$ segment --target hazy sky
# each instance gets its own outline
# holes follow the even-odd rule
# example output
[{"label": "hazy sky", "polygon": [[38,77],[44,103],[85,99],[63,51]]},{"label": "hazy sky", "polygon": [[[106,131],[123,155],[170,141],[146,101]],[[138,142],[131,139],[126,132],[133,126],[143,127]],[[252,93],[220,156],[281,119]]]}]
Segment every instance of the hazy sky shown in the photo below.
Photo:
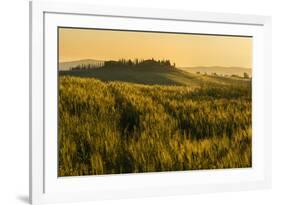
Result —
[{"label": "hazy sky", "polygon": [[153,58],[157,60],[168,59],[172,62],[175,62],[177,67],[202,66],[234,66],[252,68],[252,38],[248,37],[215,36],[207,35],[175,34],[160,33],[118,31],[85,29],[81,29],[59,28],[59,61],[61,62],[85,59],[108,60],[117,60],[122,58],[127,59],[146,59]]}]

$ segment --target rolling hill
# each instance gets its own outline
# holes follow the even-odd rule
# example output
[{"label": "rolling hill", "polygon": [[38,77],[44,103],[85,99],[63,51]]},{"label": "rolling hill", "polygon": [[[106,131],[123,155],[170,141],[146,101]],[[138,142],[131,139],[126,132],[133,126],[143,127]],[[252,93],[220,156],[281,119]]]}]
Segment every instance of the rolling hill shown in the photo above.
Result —
[{"label": "rolling hill", "polygon": [[128,67],[116,66],[111,67],[103,67],[95,69],[75,70],[64,70],[60,71],[60,76],[70,76],[85,77],[89,78],[93,77],[100,80],[105,81],[117,81],[128,82],[132,83],[154,85],[152,84],[165,85],[185,85],[192,86],[213,85],[217,86],[226,85],[233,85],[240,84],[248,85],[250,81],[249,79],[238,78],[230,77],[217,76],[209,75],[197,74],[179,69],[175,68],[171,68],[155,66],[140,66],[136,68]]}]

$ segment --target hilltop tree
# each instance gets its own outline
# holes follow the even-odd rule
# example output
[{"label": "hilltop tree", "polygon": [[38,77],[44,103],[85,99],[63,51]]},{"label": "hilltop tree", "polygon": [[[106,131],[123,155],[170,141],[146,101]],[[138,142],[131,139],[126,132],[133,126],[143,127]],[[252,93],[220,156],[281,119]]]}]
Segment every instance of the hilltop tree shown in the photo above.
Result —
[{"label": "hilltop tree", "polygon": [[248,73],[244,72],[243,76],[245,79],[249,79],[250,78]]}]

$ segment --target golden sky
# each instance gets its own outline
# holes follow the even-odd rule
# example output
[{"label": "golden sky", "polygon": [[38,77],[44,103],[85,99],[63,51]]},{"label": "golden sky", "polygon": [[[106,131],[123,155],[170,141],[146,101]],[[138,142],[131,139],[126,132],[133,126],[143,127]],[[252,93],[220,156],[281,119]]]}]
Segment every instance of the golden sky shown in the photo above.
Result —
[{"label": "golden sky", "polygon": [[246,37],[217,36],[205,35],[177,34],[142,32],[116,31],[106,30],[59,28],[59,62],[87,59],[104,60],[117,60],[122,58],[127,59],[146,59],[153,58],[157,60],[168,59],[172,62],[175,62],[177,67],[206,66],[234,66],[252,68],[252,37]]}]

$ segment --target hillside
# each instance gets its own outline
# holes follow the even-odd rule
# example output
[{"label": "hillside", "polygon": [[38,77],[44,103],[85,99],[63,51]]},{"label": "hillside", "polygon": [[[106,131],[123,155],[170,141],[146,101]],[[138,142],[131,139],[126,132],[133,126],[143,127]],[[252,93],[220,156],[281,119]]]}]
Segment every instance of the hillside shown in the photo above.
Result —
[{"label": "hillside", "polygon": [[191,86],[214,85],[220,86],[223,85],[233,85],[237,84],[248,85],[250,81],[246,79],[242,79],[229,77],[215,76],[199,74],[190,73],[176,68],[172,69],[168,69],[156,67],[140,67],[133,69],[125,67],[120,67],[111,67],[109,68],[105,67],[94,69],[78,70],[64,71],[60,71],[60,76],[69,76],[88,77],[86,78],[93,77],[105,81],[119,81],[151,85],[155,84],[162,85],[186,85]]}]

